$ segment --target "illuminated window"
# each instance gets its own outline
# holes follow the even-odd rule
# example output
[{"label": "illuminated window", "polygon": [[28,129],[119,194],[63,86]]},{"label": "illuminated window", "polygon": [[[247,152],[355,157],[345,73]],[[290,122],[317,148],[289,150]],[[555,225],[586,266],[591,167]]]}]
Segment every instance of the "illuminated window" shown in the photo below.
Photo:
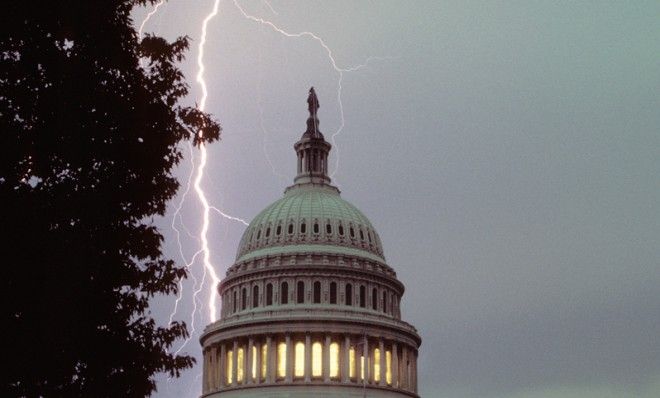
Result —
[{"label": "illuminated window", "polygon": [[372,308],[373,310],[377,310],[378,302],[377,304],[378,299],[377,290],[375,287],[372,291]]},{"label": "illuminated window", "polygon": [[297,303],[300,304],[304,303],[304,300],[305,286],[303,281],[299,281],[297,284]]},{"label": "illuminated window", "polygon": [[329,352],[330,360],[329,367],[329,376],[332,378],[339,378],[339,344],[335,342],[330,343]]},{"label": "illuminated window", "polygon": [[272,284],[268,283],[266,287],[266,306],[269,306],[273,304],[273,288]]},{"label": "illuminated window", "polygon": [[315,281],[313,287],[313,297],[314,303],[321,303],[321,284],[319,281]]},{"label": "illuminated window", "polygon": [[354,379],[355,379],[356,375],[356,370],[355,353],[355,349],[354,347],[350,347],[349,352],[349,378]]},{"label": "illuminated window", "polygon": [[281,287],[280,298],[281,304],[288,304],[288,283],[286,282],[282,282]]},{"label": "illuminated window", "polygon": [[252,307],[255,308],[259,306],[259,286],[255,286],[253,287]]},{"label": "illuminated window", "polygon": [[360,359],[360,380],[364,380],[365,378],[365,358],[363,354],[361,354]]},{"label": "illuminated window", "polygon": [[385,360],[386,359],[385,377],[387,385],[392,385],[392,352],[388,350],[384,353],[386,354]]},{"label": "illuminated window", "polygon": [[233,350],[229,350],[226,355],[226,376],[227,384],[232,384],[233,380]]},{"label": "illuminated window", "polygon": [[312,346],[312,377],[322,377],[322,344],[319,342],[314,342]]},{"label": "illuminated window", "polygon": [[337,302],[337,286],[336,282],[331,282],[330,285],[330,303],[332,304],[336,304]]},{"label": "illuminated window", "polygon": [[257,346],[252,346],[252,350],[251,357],[252,355],[251,372],[251,376],[252,380],[256,380],[258,376],[257,373],[257,362],[258,350]]},{"label": "illuminated window", "polygon": [[374,373],[373,378],[375,382],[379,382],[380,380],[381,375],[380,360],[380,349],[376,348],[375,350],[374,348],[374,354],[373,359],[374,357],[374,367],[373,365]]},{"label": "illuminated window", "polygon": [[353,305],[353,295],[352,286],[351,284],[347,284],[345,288],[346,296],[345,303],[350,306]]},{"label": "illuminated window", "polygon": [[282,342],[277,345],[277,378],[284,378],[286,375],[286,359],[287,355],[286,351],[287,351],[286,343]]},{"label": "illuminated window", "polygon": [[360,302],[360,307],[364,308],[366,305],[366,291],[365,286],[361,285],[360,288],[360,298],[359,296]]},{"label": "illuminated window", "polygon": [[237,349],[237,361],[236,365],[237,369],[237,382],[241,384],[244,380],[244,350],[242,347]]},{"label": "illuminated window", "polygon": [[261,378],[265,380],[267,376],[268,364],[268,348],[267,344],[263,344],[262,346],[261,353]]},{"label": "illuminated window", "polygon": [[294,372],[294,377],[303,377],[305,369],[305,344],[302,342],[298,342],[295,346]]}]

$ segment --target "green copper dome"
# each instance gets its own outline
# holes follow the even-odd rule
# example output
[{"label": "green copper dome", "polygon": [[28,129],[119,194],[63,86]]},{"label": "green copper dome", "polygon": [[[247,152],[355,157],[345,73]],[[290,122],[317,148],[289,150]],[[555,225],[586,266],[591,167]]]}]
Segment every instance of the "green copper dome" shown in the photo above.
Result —
[{"label": "green copper dome", "polygon": [[354,206],[340,197],[339,191],[333,185],[305,183],[295,185],[287,189],[283,198],[271,204],[254,218],[244,233],[237,254],[237,262],[258,256],[297,252],[325,252],[336,254],[356,255],[378,261],[385,261],[379,236],[368,219]]}]

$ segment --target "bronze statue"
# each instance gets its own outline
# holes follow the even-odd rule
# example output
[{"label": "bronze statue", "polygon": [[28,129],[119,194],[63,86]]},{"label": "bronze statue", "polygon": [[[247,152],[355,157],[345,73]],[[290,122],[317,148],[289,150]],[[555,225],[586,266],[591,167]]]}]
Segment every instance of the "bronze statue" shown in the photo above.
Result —
[{"label": "bronze statue", "polygon": [[313,87],[311,87],[309,91],[309,94],[307,102],[308,102],[308,109],[311,117],[316,117],[317,111],[320,106],[315,91]]}]

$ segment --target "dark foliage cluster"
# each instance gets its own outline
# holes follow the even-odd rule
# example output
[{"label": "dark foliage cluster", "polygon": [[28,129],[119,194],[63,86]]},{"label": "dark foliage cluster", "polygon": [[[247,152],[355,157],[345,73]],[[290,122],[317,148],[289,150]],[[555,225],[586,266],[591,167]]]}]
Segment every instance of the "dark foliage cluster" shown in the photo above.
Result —
[{"label": "dark foliage cluster", "polygon": [[177,65],[189,43],[185,37],[169,42],[153,35],[139,40],[130,16],[132,8],[151,1],[61,0],[47,2],[22,0],[3,3],[0,32],[0,251],[3,274],[3,327],[5,367],[2,396],[147,396],[155,390],[154,376],[161,371],[174,376],[193,365],[193,358],[167,353],[174,342],[188,335],[185,324],[177,323],[161,328],[151,317],[147,303],[155,295],[176,293],[178,280],[186,276],[185,268],[164,257],[161,251],[162,236],[153,225],[153,216],[164,214],[168,202],[180,186],[171,173],[182,157],[179,147],[183,140],[210,142],[219,138],[220,126],[208,115],[180,103],[187,93],[187,86]]}]

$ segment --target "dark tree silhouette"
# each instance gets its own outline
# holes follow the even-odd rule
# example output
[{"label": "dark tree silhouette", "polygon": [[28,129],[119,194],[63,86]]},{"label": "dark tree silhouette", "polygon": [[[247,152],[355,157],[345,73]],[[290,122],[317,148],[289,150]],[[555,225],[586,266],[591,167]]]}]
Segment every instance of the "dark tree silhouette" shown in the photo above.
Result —
[{"label": "dark tree silhouette", "polygon": [[164,213],[179,184],[172,174],[173,168],[181,159],[181,141],[210,142],[219,138],[220,127],[209,115],[181,104],[188,88],[177,65],[188,45],[187,37],[170,42],[153,35],[139,41],[129,14],[134,6],[154,0],[110,1],[37,1],[21,0],[2,3],[0,30],[0,251],[3,276],[3,354],[5,367],[2,396],[44,396],[125,397],[146,396],[155,391],[154,375],[162,371],[175,377],[194,364],[193,357],[168,354],[168,347],[189,333],[182,322],[160,328],[149,313],[148,302],[155,295],[176,293],[178,278],[186,277],[186,269],[161,255],[162,236],[153,224],[153,217]]}]

